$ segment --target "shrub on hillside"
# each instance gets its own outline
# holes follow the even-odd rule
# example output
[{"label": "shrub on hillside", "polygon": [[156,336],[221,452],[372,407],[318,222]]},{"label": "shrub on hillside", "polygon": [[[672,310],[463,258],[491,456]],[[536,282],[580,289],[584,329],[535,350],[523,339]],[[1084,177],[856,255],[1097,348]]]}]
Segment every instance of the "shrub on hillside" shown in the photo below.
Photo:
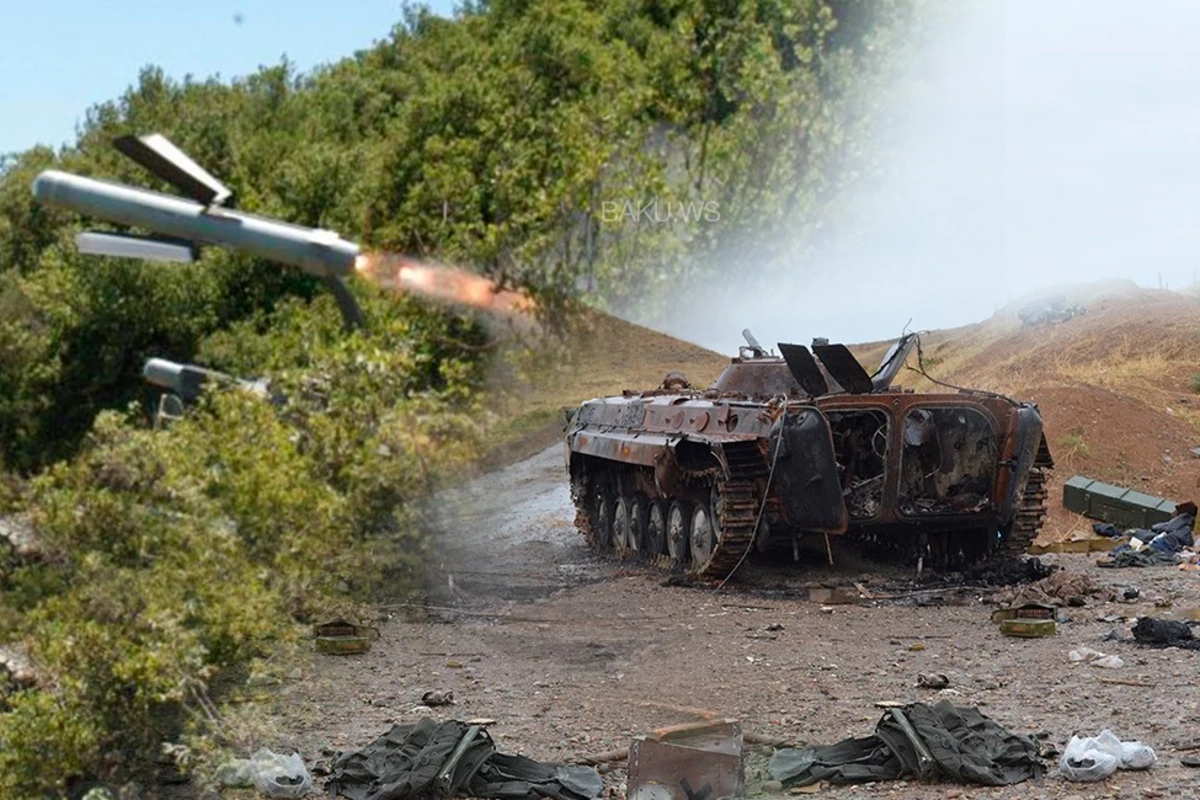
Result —
[{"label": "shrub on hillside", "polygon": [[348,337],[337,329],[337,314],[326,303],[291,303],[280,311],[264,334],[245,327],[210,342],[205,352],[230,354],[238,348],[271,354],[276,387],[288,400],[280,407],[238,390],[209,393],[187,417],[157,431],[144,426],[136,411],[100,415],[77,459],[59,464],[32,481],[26,500],[47,555],[43,562],[0,575],[0,605],[12,611],[1,639],[20,638],[39,670],[41,685],[0,700],[0,797],[24,797],[62,788],[74,778],[126,776],[141,757],[180,732],[179,719],[195,718],[209,735],[207,689],[216,676],[238,670],[297,634],[296,622],[349,609],[361,593],[378,589],[385,569],[393,591],[420,590],[424,539],[414,519],[414,501],[426,493],[433,476],[472,452],[475,437],[474,383],[479,379],[478,350],[455,349],[479,335],[467,321],[419,309],[380,311],[377,328]]}]

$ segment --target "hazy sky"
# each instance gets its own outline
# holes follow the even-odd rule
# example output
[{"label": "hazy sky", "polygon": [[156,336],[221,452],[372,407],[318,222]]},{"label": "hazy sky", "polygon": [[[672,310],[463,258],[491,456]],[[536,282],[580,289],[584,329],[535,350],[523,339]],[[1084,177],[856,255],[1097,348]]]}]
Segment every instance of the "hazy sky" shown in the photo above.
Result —
[{"label": "hazy sky", "polygon": [[[301,70],[343,58],[387,36],[402,14],[399,0],[351,0],[341,3],[324,0],[105,0],[7,0],[0,9],[0,153],[20,151],[39,143],[58,145],[74,139],[75,127],[90,106],[119,96],[146,64],[159,65],[172,77],[218,75],[226,79],[253,73],[259,66],[277,64],[285,53]],[[438,13],[450,14],[454,0],[430,0],[424,3]]]},{"label": "hazy sky", "polygon": [[828,241],[810,259],[790,265],[790,278],[767,297],[746,297],[736,303],[688,315],[696,324],[679,326],[672,332],[729,353],[738,345],[742,327],[751,326],[763,342],[808,342],[812,335],[857,342],[897,335],[911,316],[915,328],[947,327],[984,319],[1009,300],[1041,286],[1123,276],[1152,287],[1161,279],[1175,289],[1194,282],[1200,265],[1200,225],[1194,199],[1200,185],[1200,71],[1194,61],[1200,50],[1200,1],[1164,0],[1151,4],[1110,0],[975,0],[955,4],[957,12],[893,96],[898,122],[883,132],[890,147],[889,174],[852,194]]}]

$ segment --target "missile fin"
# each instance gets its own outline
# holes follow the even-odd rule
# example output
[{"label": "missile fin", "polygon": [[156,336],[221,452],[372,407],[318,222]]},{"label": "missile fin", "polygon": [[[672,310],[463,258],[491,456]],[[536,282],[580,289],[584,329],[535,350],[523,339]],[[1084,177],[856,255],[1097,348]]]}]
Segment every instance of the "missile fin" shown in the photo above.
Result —
[{"label": "missile fin", "polygon": [[122,153],[157,177],[177,188],[183,195],[206,205],[225,205],[232,196],[232,191],[161,134],[150,134],[143,136],[127,135],[114,140],[114,146]]},{"label": "missile fin", "polygon": [[139,236],[131,234],[87,231],[77,235],[76,240],[79,251],[85,254],[158,261],[189,263],[195,261],[197,253],[194,245],[179,240]]}]

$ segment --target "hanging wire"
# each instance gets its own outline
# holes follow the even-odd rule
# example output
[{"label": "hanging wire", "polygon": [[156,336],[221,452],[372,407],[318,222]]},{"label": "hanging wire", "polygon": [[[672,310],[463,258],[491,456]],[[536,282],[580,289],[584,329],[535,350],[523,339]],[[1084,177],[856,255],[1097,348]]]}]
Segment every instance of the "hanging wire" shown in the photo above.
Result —
[{"label": "hanging wire", "polygon": [[752,535],[739,559],[724,579],[719,582],[716,588],[718,591],[723,588],[741,566],[755,545],[766,506],[782,442],[782,430],[777,438],[765,488],[756,519],[753,535]]}]

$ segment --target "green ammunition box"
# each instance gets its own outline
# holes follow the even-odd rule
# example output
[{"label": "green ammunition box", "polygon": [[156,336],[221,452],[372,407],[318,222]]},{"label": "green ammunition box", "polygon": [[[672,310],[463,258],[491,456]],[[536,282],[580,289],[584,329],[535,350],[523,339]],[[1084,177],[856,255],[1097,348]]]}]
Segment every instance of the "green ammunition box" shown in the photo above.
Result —
[{"label": "green ammunition box", "polygon": [[317,637],[315,641],[317,650],[322,653],[339,655],[364,653],[371,649],[372,638],[367,636],[332,636],[328,637]]},{"label": "green ammunition box", "polygon": [[1056,622],[1052,619],[1028,619],[1017,618],[1000,621],[1000,630],[1004,635],[1020,637],[1041,637],[1053,635],[1056,628]]},{"label": "green ammunition box", "polygon": [[1112,523],[1122,530],[1133,528],[1148,528],[1153,524],[1171,519],[1174,514],[1175,502],[1136,491],[1104,483],[1081,476],[1074,476],[1063,485],[1063,504],[1065,508],[1093,519]]}]

